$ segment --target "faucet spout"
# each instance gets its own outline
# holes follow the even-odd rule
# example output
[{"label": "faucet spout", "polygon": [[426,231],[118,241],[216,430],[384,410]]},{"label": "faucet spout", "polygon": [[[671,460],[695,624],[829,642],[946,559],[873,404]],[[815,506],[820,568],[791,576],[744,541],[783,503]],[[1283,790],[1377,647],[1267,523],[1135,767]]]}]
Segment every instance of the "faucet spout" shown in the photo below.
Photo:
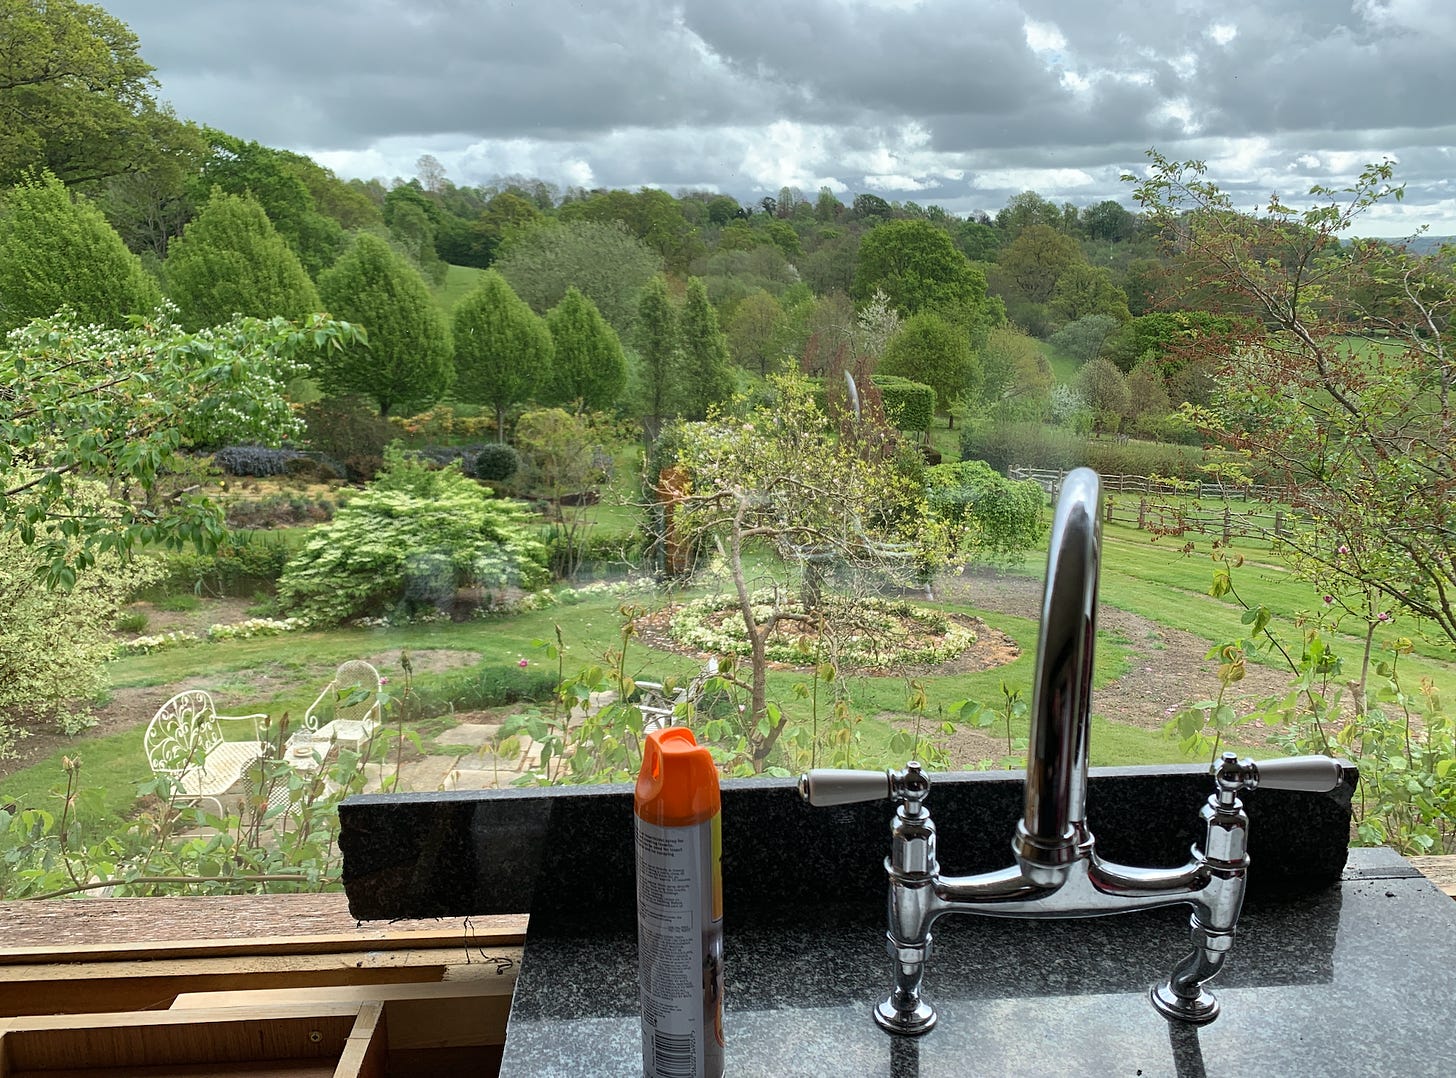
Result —
[{"label": "faucet spout", "polygon": [[1100,477],[1089,468],[1076,468],[1065,477],[1053,517],[1033,688],[1023,814],[1011,846],[1026,879],[1041,886],[1058,887],[1066,880],[1072,865],[1087,855],[1091,840],[1085,824],[1090,708],[1101,540],[1102,495]]}]

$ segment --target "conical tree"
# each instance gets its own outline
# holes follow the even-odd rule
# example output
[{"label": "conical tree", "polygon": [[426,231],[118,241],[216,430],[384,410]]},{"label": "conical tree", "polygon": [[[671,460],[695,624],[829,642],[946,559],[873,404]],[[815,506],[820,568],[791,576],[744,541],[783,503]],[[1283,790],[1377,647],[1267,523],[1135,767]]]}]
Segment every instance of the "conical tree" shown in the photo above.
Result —
[{"label": "conical tree", "polygon": [[82,196],[74,197],[55,176],[47,172],[17,184],[9,192],[0,211],[0,333],[53,314],[64,304],[74,309],[80,322],[120,327],[128,314],[152,312],[162,300],[160,289],[98,209]]},{"label": "conical tree", "polygon": [[579,404],[586,409],[606,409],[617,401],[625,388],[626,376],[625,358],[618,335],[604,320],[593,303],[572,286],[560,302],[548,313],[546,320],[555,348],[550,379],[544,394],[547,404]]},{"label": "conical tree", "polygon": [[321,309],[320,295],[299,260],[269,220],[259,203],[250,194],[234,195],[214,187],[212,196],[181,236],[170,244],[164,270],[169,297],[178,305],[180,322],[190,330],[223,323],[236,314],[265,318],[279,315],[296,320]]},{"label": "conical tree", "polygon": [[664,278],[659,274],[648,283],[640,300],[634,333],[639,361],[638,371],[641,390],[640,408],[642,415],[644,441],[649,445],[655,441],[664,420],[678,414],[677,401],[681,394],[682,365],[676,314],[669,298]]},{"label": "conical tree", "polygon": [[716,313],[710,302],[702,279],[694,277],[689,280],[679,326],[680,345],[683,359],[682,396],[682,414],[694,419],[704,418],[710,406],[726,400],[733,394],[735,383],[726,338],[720,329]]},{"label": "conical tree", "polygon": [[499,441],[505,441],[506,410],[533,397],[549,374],[555,347],[548,327],[512,289],[500,273],[487,269],[474,290],[457,304],[453,317],[455,395],[462,401],[489,405],[494,408]]},{"label": "conical tree", "polygon": [[319,292],[325,306],[334,316],[364,327],[368,335],[368,348],[350,347],[332,354],[317,373],[325,390],[331,394],[358,393],[376,400],[383,417],[394,411],[424,408],[440,399],[450,387],[454,377],[448,323],[418,271],[382,238],[361,232],[351,249],[319,277]]}]

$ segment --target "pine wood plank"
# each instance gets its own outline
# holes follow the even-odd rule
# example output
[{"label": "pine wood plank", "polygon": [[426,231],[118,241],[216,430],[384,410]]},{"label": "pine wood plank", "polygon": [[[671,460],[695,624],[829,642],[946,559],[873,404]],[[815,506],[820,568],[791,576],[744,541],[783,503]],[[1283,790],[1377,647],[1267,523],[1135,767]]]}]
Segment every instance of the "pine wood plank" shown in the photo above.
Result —
[{"label": "pine wood plank", "polygon": [[1409,862],[1446,894],[1456,899],[1456,855],[1438,855],[1408,857]]}]

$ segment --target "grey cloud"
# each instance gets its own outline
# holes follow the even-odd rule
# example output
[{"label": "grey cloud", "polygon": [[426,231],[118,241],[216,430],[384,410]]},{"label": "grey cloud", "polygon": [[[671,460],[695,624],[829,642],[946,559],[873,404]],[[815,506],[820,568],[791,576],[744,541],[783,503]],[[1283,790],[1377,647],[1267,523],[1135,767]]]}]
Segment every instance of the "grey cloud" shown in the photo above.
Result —
[{"label": "grey cloud", "polygon": [[[1446,0],[1289,0],[1276,8],[1246,0],[1120,0],[1115,6],[1076,0],[925,0],[919,3],[755,0],[592,0],[335,0],[178,3],[174,0],[111,0],[106,7],[136,30],[169,98],[181,114],[269,144],[398,160],[384,174],[411,173],[415,157],[426,150],[475,172],[497,161],[527,160],[559,183],[571,162],[586,162],[595,182],[617,186],[707,184],[745,196],[779,186],[766,172],[776,122],[802,125],[805,143],[782,152],[795,176],[837,177],[854,189],[867,189],[865,175],[903,175],[928,186],[913,197],[961,208],[998,193],[940,179],[946,170],[1082,169],[1100,186],[1041,193],[1078,202],[1127,196],[1115,179],[1153,144],[1173,155],[1224,157],[1238,165],[1226,183],[1260,183],[1288,174],[1296,158],[1339,150],[1398,152],[1410,187],[1407,203],[1445,197],[1456,68],[1449,61],[1456,25]],[[1036,52],[1025,40],[1028,19],[1061,35],[1062,47]],[[1168,103],[1186,103],[1186,122]],[[887,154],[895,167],[870,167]]]}]

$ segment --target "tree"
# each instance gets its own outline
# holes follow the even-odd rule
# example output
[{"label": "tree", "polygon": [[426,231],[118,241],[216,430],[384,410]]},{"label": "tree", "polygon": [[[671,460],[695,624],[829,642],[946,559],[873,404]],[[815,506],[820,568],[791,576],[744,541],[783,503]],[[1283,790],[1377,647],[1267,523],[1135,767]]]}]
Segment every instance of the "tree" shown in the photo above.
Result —
[{"label": "tree", "polygon": [[568,287],[565,296],[545,317],[554,345],[554,356],[549,380],[542,396],[548,403],[575,404],[588,409],[599,410],[609,408],[620,398],[626,383],[625,357],[617,333],[603,318],[591,301],[574,287]]},{"label": "tree", "polygon": [[1113,281],[1110,271],[1102,267],[1094,267],[1083,263],[1069,265],[1058,278],[1050,299],[1050,307],[1057,316],[1070,323],[1091,315],[1108,316],[1121,323],[1130,319],[1127,296]]},{"label": "tree", "polygon": [[[301,323],[243,318],[193,335],[164,319],[139,322],[119,331],[89,324],[68,313],[28,323],[0,346],[0,482],[0,538],[15,536],[35,553],[49,586],[68,588],[107,551],[127,555],[137,543],[211,549],[224,533],[220,508],[187,492],[166,500],[152,498],[164,474],[182,470],[179,451],[212,430],[234,439],[276,445],[302,428],[282,394],[284,385],[323,347],[333,348],[362,338],[356,327],[314,316]],[[140,490],[141,500],[109,500],[93,507],[76,487],[83,477],[119,490]]]},{"label": "tree", "polygon": [[[63,732],[72,733],[92,724],[89,704],[107,688],[107,661],[112,658],[116,642],[111,630],[122,607],[140,588],[164,575],[159,559],[124,559],[114,551],[101,555],[93,565],[77,571],[74,587],[64,590],[36,586],[37,577],[45,574],[48,564],[39,548],[25,545],[14,531],[0,531],[0,607],[6,614],[0,621],[0,760],[12,754],[13,742],[27,720],[55,720]],[[115,516],[124,510],[111,502],[102,483],[77,481],[73,488],[73,510],[92,516]],[[79,539],[61,556],[74,560]]]},{"label": "tree", "polygon": [[189,330],[220,323],[237,314],[264,317],[300,318],[321,308],[319,294],[297,257],[280,236],[252,196],[230,195],[218,190],[172,245],[165,269],[168,296],[178,306],[180,322]]},{"label": "tree", "polygon": [[1059,330],[1049,339],[1051,344],[1073,358],[1079,364],[1084,364],[1101,354],[1104,344],[1119,325],[1114,318],[1105,314],[1092,314],[1078,319]]},{"label": "tree", "polygon": [[8,193],[0,219],[0,333],[53,313],[68,305],[81,321],[119,327],[127,315],[152,312],[161,301],[160,290],[92,202],[79,195],[74,197],[54,175],[25,179]]},{"label": "tree", "polygon": [[1054,294],[1058,280],[1071,267],[1084,261],[1080,247],[1075,239],[1043,223],[1033,223],[1021,230],[1012,241],[1001,249],[996,262],[1008,286],[1007,300],[1022,300],[1032,303],[1048,303]]},{"label": "tree", "polygon": [[[1356,243],[1346,250],[1339,239],[1370,209],[1401,194],[1389,161],[1369,166],[1346,188],[1313,187],[1303,212],[1272,196],[1260,217],[1240,214],[1199,162],[1175,162],[1153,152],[1151,172],[1135,195],[1182,257],[1185,271],[1229,308],[1258,311],[1260,322],[1217,343],[1218,398],[1196,414],[1205,432],[1252,455],[1262,469],[1284,480],[1295,506],[1311,517],[1311,526],[1283,538],[1307,573],[1333,591],[1368,593],[1422,619],[1456,645],[1456,422],[1451,395],[1456,369],[1448,348],[1456,288],[1448,256],[1416,257],[1382,244]],[[1373,309],[1351,299],[1362,294],[1384,297]]]},{"label": "tree", "polygon": [[1027,190],[1013,196],[995,218],[995,225],[1008,242],[1014,241],[1028,228],[1039,226],[1060,231],[1064,225],[1064,214],[1055,204],[1033,191]]},{"label": "tree", "polygon": [[545,323],[515,294],[500,273],[489,269],[482,274],[474,290],[457,304],[453,316],[455,394],[460,400],[494,407],[499,441],[505,442],[506,410],[531,398],[549,377],[555,347]]},{"label": "tree", "polygon": [[735,361],[744,368],[755,369],[763,377],[781,368],[787,353],[788,321],[778,301],[766,290],[758,289],[737,303],[727,321],[726,330],[730,353]]},{"label": "tree", "polygon": [[644,442],[649,446],[656,440],[664,419],[682,414],[678,405],[685,375],[676,314],[668,294],[665,279],[659,275],[649,282],[641,297],[635,332],[637,346]]},{"label": "tree", "polygon": [[682,312],[678,321],[679,345],[683,363],[682,414],[693,419],[704,417],[710,408],[727,400],[734,393],[735,383],[726,339],[720,329],[716,313],[708,298],[702,278],[693,277],[688,282]]},{"label": "tree", "polygon": [[398,409],[412,410],[425,407],[442,398],[454,379],[447,323],[421,275],[381,238],[364,232],[338,262],[319,277],[319,292],[326,307],[369,332],[369,348],[349,348],[338,351],[317,373],[327,393],[358,393],[375,400],[383,417]]},{"label": "tree", "polygon": [[207,147],[194,182],[194,201],[200,203],[209,198],[214,186],[232,194],[251,193],[313,278],[332,264],[348,243],[339,222],[319,212],[307,179],[317,171],[318,165],[299,155],[275,149],[210,128],[203,129]]},{"label": "tree", "polygon": [[1111,243],[1127,242],[1134,238],[1138,220],[1130,211],[1114,200],[1105,200],[1088,208],[1082,215],[1082,227],[1090,239]]},{"label": "tree", "polygon": [[1119,428],[1122,417],[1128,413],[1131,399],[1125,375],[1106,359],[1094,358],[1086,363],[1077,374],[1076,388],[1093,412],[1094,430],[1100,432],[1115,432]]},{"label": "tree", "polygon": [[1045,400],[1055,380],[1050,364],[1035,340],[1011,326],[998,326],[991,330],[981,357],[983,373],[982,398],[996,413],[999,418],[1030,418]]},{"label": "tree", "polygon": [[953,427],[952,406],[966,395],[976,393],[983,375],[964,332],[935,314],[923,313],[909,318],[887,345],[879,369],[880,373],[901,376],[932,387],[936,391],[937,409],[948,417],[948,424]]},{"label": "tree", "polygon": [[511,237],[494,264],[521,297],[539,314],[556,307],[573,286],[587,298],[613,328],[622,334],[630,330],[642,288],[662,269],[662,259],[617,222],[604,223],[582,220],[561,224],[551,223]]},{"label": "tree", "polygon": [[866,357],[873,365],[883,357],[887,344],[900,330],[903,320],[884,292],[877,289],[871,298],[860,310],[856,318],[855,347],[858,354]]},{"label": "tree", "polygon": [[[940,564],[942,533],[923,514],[923,490],[878,449],[886,443],[870,434],[838,436],[833,424],[814,402],[811,388],[801,376],[784,375],[771,378],[774,400],[742,415],[716,414],[707,423],[683,425],[673,439],[681,448],[678,463],[689,479],[688,491],[673,505],[676,533],[694,543],[717,543],[730,576],[733,599],[748,636],[751,667],[749,729],[767,731],[751,739],[754,767],[762,769],[788,720],[770,701],[767,694],[767,640],[782,625],[798,625],[802,631],[816,631],[832,613],[786,602],[794,589],[772,578],[775,566],[802,566],[806,549],[849,565],[904,577],[908,562],[900,555],[914,545],[913,565]],[[762,572],[770,575],[771,588],[757,589],[748,569],[751,556],[762,549],[778,555]]]},{"label": "tree", "polygon": [[140,57],[137,36],[123,23],[95,5],[69,0],[0,0],[0,185],[13,184],[29,173],[47,170],[66,184],[89,184],[131,172],[145,171],[164,158],[184,126],[153,100],[153,68]]},{"label": "tree", "polygon": [[854,298],[861,303],[869,301],[877,291],[883,291],[893,306],[905,316],[929,311],[962,325],[978,324],[983,320],[986,295],[985,276],[969,263],[944,231],[924,220],[900,220],[878,225],[862,238],[855,273]]},{"label": "tree", "polygon": [[927,508],[947,525],[950,548],[960,554],[1010,564],[1039,543],[1045,533],[1045,493],[1035,479],[1015,482],[1000,475],[983,461],[974,460],[936,465],[926,469]]}]

